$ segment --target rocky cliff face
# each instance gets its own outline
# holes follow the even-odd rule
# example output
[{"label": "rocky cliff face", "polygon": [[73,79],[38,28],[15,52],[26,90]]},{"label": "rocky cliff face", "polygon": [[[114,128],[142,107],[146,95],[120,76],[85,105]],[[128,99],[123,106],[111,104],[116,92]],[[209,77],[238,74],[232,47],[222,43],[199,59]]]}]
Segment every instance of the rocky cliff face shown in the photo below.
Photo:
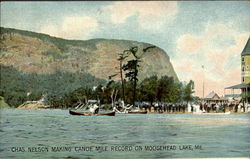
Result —
[{"label": "rocky cliff face", "polygon": [[[1,40],[0,53],[0,65],[12,66],[24,72],[30,73],[34,73],[34,72],[43,74],[52,73],[58,70],[60,70],[78,73],[79,72],[87,72],[99,78],[106,79],[110,76],[119,72],[119,67],[118,54],[134,46],[138,46],[139,50],[138,52],[141,57],[142,55],[142,61],[140,64],[139,80],[149,76],[156,75],[160,76],[165,75],[171,76],[178,80],[177,76],[170,61],[168,56],[165,51],[158,47],[152,48],[143,54],[142,49],[152,45],[150,44],[135,41],[121,40],[95,39],[84,41],[68,40],[52,37],[48,35],[13,29],[1,28],[1,32],[0,36]],[[119,80],[119,75],[114,78]]]}]

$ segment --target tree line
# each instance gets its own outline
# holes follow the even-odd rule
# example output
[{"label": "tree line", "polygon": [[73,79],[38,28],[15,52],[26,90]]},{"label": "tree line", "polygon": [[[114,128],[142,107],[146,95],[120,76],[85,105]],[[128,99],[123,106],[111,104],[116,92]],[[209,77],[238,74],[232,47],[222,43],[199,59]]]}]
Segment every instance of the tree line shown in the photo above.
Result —
[{"label": "tree line", "polygon": [[[120,99],[125,101],[125,103],[135,105],[135,102],[139,102],[146,101],[152,104],[154,102],[162,102],[173,103],[186,101],[189,102],[193,99],[194,82],[190,80],[187,84],[174,80],[174,77],[164,76],[159,77],[155,75],[144,79],[140,81],[138,80],[139,68],[143,58],[137,54],[138,48],[135,46],[119,54],[120,68],[120,81],[113,81],[111,76],[109,80],[99,79],[87,73],[79,73],[65,72],[61,70],[56,70],[55,73],[46,74],[26,73],[19,71],[13,67],[0,65],[1,77],[0,94],[10,106],[17,107],[26,101],[39,100],[43,95],[45,98],[45,103],[54,108],[63,108],[74,107],[79,104],[86,103],[90,99],[99,99],[101,104],[108,103],[113,103]],[[150,49],[152,49],[156,46],[149,46],[141,51],[145,53]],[[125,60],[129,57],[130,60]]]},{"label": "tree line", "polygon": [[25,73],[16,69],[11,66],[6,66],[0,65],[0,76],[1,74],[0,82],[0,96],[4,97],[5,102],[11,106],[16,107],[20,105],[26,101],[35,101],[41,99],[42,96],[46,96],[47,99],[50,99],[46,102],[51,103],[55,100],[59,100],[60,99],[65,98],[65,95],[69,94],[79,88],[82,87],[89,89],[99,84],[105,83],[105,80],[97,78],[87,73],[79,73],[65,72],[61,70],[57,70],[56,72],[52,73],[45,74],[29,73]]},{"label": "tree line", "polygon": [[[192,96],[193,88],[193,81],[191,81],[187,84],[175,81],[173,77],[165,76],[160,77],[152,76],[145,79],[138,84],[136,90],[137,95],[135,99],[134,98],[133,88],[133,83],[130,81],[124,80],[124,86],[125,104],[133,104],[134,102],[147,102],[151,104],[155,102],[176,103],[188,102],[192,101],[194,97]],[[67,94],[62,98],[58,98],[55,96],[49,96],[48,102],[53,108],[59,108],[76,107],[79,103],[86,104],[89,99],[99,100],[101,104],[111,104],[111,103],[122,99],[123,94],[121,82],[117,81],[112,81],[108,82],[108,86],[105,84],[101,84],[91,89],[82,87],[75,90]]]}]

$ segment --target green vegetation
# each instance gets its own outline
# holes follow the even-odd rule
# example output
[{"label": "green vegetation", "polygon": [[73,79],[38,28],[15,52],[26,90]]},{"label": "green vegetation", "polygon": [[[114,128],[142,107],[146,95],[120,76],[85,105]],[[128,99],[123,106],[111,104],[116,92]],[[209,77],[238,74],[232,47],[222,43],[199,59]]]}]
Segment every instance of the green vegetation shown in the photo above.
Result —
[{"label": "green vegetation", "polygon": [[[81,87],[85,88],[90,89],[94,86],[105,82],[104,80],[98,79],[91,75],[87,73],[74,73],[58,71],[52,74],[40,74],[32,73],[32,74],[21,72],[12,67],[9,67],[0,65],[1,70],[0,71],[1,76],[0,83],[1,81],[0,90],[0,96],[4,97],[6,102],[11,106],[14,107],[18,106],[26,101],[31,100],[38,100],[43,96],[41,95],[46,95],[47,99],[48,99],[47,104],[51,104],[56,106],[60,106],[55,103],[59,100],[65,98],[66,95],[72,92]],[[28,96],[27,94],[28,92],[32,93]]]},{"label": "green vegetation", "polygon": [[[148,101],[152,104],[154,102],[164,102],[173,103],[186,101],[187,103],[193,100],[193,96],[192,95],[194,92],[194,83],[192,80],[186,85],[183,84],[177,81],[175,81],[173,77],[163,76],[162,76],[159,80],[157,76],[152,76],[143,80],[139,85],[138,87],[137,85],[138,79],[137,77],[139,72],[138,67],[140,67],[139,62],[141,62],[141,56],[148,50],[152,48],[155,48],[155,46],[149,46],[146,48],[142,49],[143,51],[142,55],[138,56],[137,54],[138,50],[138,47],[132,47],[128,50],[125,50],[122,57],[127,57],[132,54],[133,55],[133,59],[128,61],[127,63],[122,66],[122,69],[126,72],[125,75],[127,79],[128,77],[129,82],[126,86],[128,90],[126,92],[126,102],[135,105],[135,101]],[[135,96],[138,90],[139,96],[139,97]]]},{"label": "green vegetation", "polygon": [[[159,78],[159,80],[157,76],[152,76],[150,77],[145,79],[140,83],[139,88],[140,95],[139,96],[140,101],[147,101],[151,103],[156,102],[162,102],[173,103],[186,101],[187,102],[192,101],[193,96],[192,95],[193,91],[191,92],[185,92],[185,90],[189,88],[189,84],[185,85],[180,82],[176,81],[175,81],[173,77],[163,76]],[[184,96],[189,96],[190,98],[188,101],[184,98],[182,97]],[[191,83],[191,82],[192,81],[188,82]]]},{"label": "green vegetation", "polygon": [[[80,103],[86,103],[88,99],[100,99],[101,104],[108,103],[112,103],[113,97],[117,100],[122,97],[122,87],[120,82],[111,81],[106,85],[104,80],[98,79],[87,73],[79,74],[58,71],[52,74],[31,74],[20,72],[12,67],[1,66],[1,77],[0,96],[3,96],[5,100],[12,108],[20,105],[26,101],[39,100],[45,94],[46,103],[53,108],[61,108],[74,107]],[[125,103],[133,104],[134,101],[149,101],[150,103],[157,102],[172,102],[172,103],[185,101],[188,102],[192,101],[193,85],[192,81],[185,85],[177,81],[175,81],[173,77],[163,76],[159,79],[156,75],[142,80],[137,86],[137,95],[136,100],[133,95],[134,85],[133,81],[128,81],[124,80],[124,91],[126,99]],[[93,86],[98,86],[94,91]],[[30,91],[30,95],[26,94]]]},{"label": "green vegetation", "polygon": [[[132,52],[133,58],[133,59],[128,61],[126,65],[125,63],[122,67],[123,70],[128,72],[125,73],[125,77],[129,79],[133,84],[133,105],[135,105],[136,95],[136,89],[138,78],[137,79],[138,75],[138,72],[139,62],[141,62],[140,59],[141,58],[137,56],[138,47],[132,47],[131,49],[127,50],[128,53],[126,54],[131,54]],[[125,52],[123,53],[126,53],[126,49]]]},{"label": "green vegetation", "polygon": [[0,109],[4,109],[9,108],[9,105],[6,103],[5,102],[3,97],[1,95],[0,98]]},{"label": "green vegetation", "polygon": [[194,92],[194,82],[191,80],[186,86],[184,90],[184,100],[188,102],[187,103],[193,100],[193,96],[192,95]]},{"label": "green vegetation", "polygon": [[[150,46],[146,48],[142,49],[142,53],[143,52],[139,57],[138,52],[138,48],[139,47],[135,46],[133,47],[132,47],[128,50],[124,50],[123,54],[122,54],[118,60],[121,62],[126,58],[130,55],[132,54],[134,58],[128,61],[127,62],[127,63],[121,66],[121,64],[120,62],[120,67],[122,67],[122,70],[123,70],[127,73],[125,73],[125,77],[128,78],[131,83],[133,83],[133,97],[132,102],[134,106],[137,98],[136,93],[137,93],[136,91],[138,79],[138,71],[139,73],[138,67],[140,67],[139,63],[142,62],[141,58],[144,53],[147,52],[148,49],[155,48],[155,46]],[[124,86],[122,77],[121,75],[122,85],[122,91],[124,95]],[[121,74],[122,74],[122,71],[121,72],[120,70]],[[125,99],[124,97],[123,99]]]},{"label": "green vegetation", "polygon": [[57,59],[63,59],[67,57],[68,56],[64,56],[62,55],[58,52],[54,50],[47,50],[41,53],[46,56],[52,56],[54,60]]},{"label": "green vegetation", "polygon": [[144,80],[143,80],[140,86],[141,94],[141,100],[145,101],[149,101],[151,103],[156,101],[173,103],[182,101],[182,92],[184,88],[183,87],[181,83],[174,81],[173,77],[163,76],[162,76],[159,80],[157,76],[153,76]]},{"label": "green vegetation", "polygon": [[[156,76],[152,76],[150,77],[145,79],[138,84],[136,89],[138,94],[136,99],[135,100],[136,101],[141,101],[139,102],[146,101],[151,103],[156,102],[165,102],[170,103],[185,102],[183,101],[188,102],[192,101],[194,97],[192,96],[193,90],[191,92],[189,91],[185,91],[190,89],[190,85],[194,82],[191,81],[187,84],[186,85],[174,80],[174,78],[173,77],[163,76],[159,78]],[[122,86],[120,82],[118,82],[112,81],[107,88],[106,86],[100,85],[97,87],[95,91],[91,90],[87,91],[81,88],[82,96],[86,96],[89,100],[89,98],[100,99],[101,104],[110,103],[112,103],[112,99],[111,96],[113,91],[117,90],[116,98],[117,100],[122,98]],[[134,101],[134,96],[133,92],[134,88],[133,89],[134,85],[133,81],[128,81],[124,80],[125,94],[125,103],[132,104],[133,104]],[[73,97],[75,93],[81,91],[79,90],[75,90],[77,91],[71,93],[69,96]],[[188,98],[183,98],[185,97],[190,97]],[[102,88],[105,87],[105,89]]]}]

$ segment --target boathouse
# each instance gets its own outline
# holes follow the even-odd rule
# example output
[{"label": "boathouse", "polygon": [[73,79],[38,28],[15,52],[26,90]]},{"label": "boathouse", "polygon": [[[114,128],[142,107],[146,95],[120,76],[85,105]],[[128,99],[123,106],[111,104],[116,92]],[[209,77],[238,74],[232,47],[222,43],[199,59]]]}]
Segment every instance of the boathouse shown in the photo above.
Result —
[{"label": "boathouse", "polygon": [[219,95],[213,91],[211,92],[204,98],[204,102],[207,103],[215,104],[218,103],[227,103],[228,101],[228,99],[223,97],[219,97]]}]

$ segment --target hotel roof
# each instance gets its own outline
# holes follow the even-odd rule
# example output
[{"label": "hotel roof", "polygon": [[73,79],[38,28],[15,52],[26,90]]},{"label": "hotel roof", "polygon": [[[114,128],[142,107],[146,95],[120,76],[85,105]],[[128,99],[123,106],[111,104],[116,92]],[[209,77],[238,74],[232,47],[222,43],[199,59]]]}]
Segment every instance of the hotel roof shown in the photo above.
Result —
[{"label": "hotel roof", "polygon": [[246,55],[250,55],[250,38],[249,38],[246,44],[244,49],[243,50],[241,54],[242,56]]},{"label": "hotel roof", "polygon": [[239,84],[225,88],[226,89],[236,89],[249,88],[250,86],[250,84],[240,83],[242,84]]}]

